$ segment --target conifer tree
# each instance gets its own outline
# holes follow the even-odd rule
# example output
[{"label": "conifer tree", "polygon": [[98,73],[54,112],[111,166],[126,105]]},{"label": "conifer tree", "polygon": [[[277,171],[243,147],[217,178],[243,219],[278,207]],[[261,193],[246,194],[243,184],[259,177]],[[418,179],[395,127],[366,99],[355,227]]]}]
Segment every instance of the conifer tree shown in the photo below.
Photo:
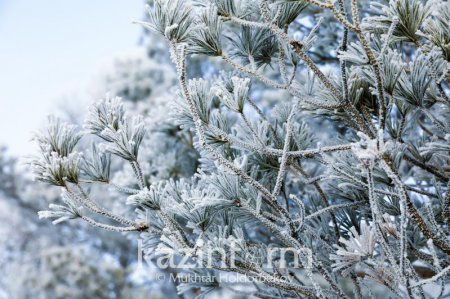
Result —
[{"label": "conifer tree", "polygon": [[[119,97],[108,96],[91,107],[83,131],[53,118],[48,128],[36,138],[42,154],[31,163],[37,179],[59,187],[63,190],[62,203],[39,213],[42,218],[52,218],[55,224],[77,218],[103,230],[140,233],[148,257],[176,257],[195,264],[195,268],[178,267],[179,274],[199,275],[210,279],[183,282],[178,287],[180,294],[192,290],[201,297],[221,287],[235,293],[265,298],[361,298],[366,297],[433,298],[447,295],[450,247],[449,233],[450,209],[449,172],[450,150],[449,101],[450,6],[448,1],[394,0],[389,1],[325,0],[195,0],[156,0],[149,8],[149,20],[141,25],[165,37],[179,85],[170,103],[165,102],[150,109],[147,120],[141,116],[128,114]],[[128,204],[136,208],[136,216],[112,212],[101,205],[108,195],[93,199],[87,190],[90,184],[107,184],[123,193]],[[110,167],[114,160],[124,160],[134,181],[122,185],[112,182]],[[191,61],[206,56],[211,62],[201,78],[189,77]],[[90,154],[83,154],[76,144],[87,135],[93,135],[94,145]],[[245,276],[249,280],[238,286],[228,283],[222,274]],[[291,250],[291,254],[268,256],[271,248]]]}]

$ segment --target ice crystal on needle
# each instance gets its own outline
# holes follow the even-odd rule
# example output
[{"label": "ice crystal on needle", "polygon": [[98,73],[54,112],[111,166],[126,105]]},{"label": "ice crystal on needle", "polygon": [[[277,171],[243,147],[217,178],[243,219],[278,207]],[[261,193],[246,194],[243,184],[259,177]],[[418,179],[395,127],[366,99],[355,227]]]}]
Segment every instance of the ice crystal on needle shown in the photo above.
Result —
[{"label": "ice crystal on needle", "polygon": [[332,266],[335,271],[345,270],[347,273],[350,271],[349,267],[352,267],[364,259],[372,257],[373,256],[376,243],[375,233],[373,228],[362,221],[359,234],[355,227],[350,228],[350,238],[346,239],[342,238],[339,240],[342,245],[335,245],[336,250],[335,254],[330,255],[330,259],[335,262]]}]

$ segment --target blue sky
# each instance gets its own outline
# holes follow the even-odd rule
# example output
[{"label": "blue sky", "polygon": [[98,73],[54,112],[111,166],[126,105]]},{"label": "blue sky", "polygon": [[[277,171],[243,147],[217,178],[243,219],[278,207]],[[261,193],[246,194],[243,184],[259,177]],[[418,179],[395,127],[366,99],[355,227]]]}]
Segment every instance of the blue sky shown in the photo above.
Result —
[{"label": "blue sky", "polygon": [[58,106],[72,104],[67,102],[76,101],[76,96],[71,96],[84,90],[88,86],[93,74],[100,64],[106,59],[136,46],[142,29],[131,22],[142,18],[144,11],[144,0],[79,0],[75,1],[59,0],[0,0],[0,144],[7,145],[12,155],[21,155],[33,153],[33,146],[29,141],[32,135],[30,131],[36,131],[44,125],[46,116],[56,110]]}]

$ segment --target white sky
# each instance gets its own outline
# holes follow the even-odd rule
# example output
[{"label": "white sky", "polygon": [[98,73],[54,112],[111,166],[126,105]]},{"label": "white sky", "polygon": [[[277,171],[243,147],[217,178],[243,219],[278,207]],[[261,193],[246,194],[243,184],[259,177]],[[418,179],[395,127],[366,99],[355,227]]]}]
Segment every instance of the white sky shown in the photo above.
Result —
[{"label": "white sky", "polygon": [[83,91],[88,86],[94,72],[105,59],[134,47],[138,42],[141,28],[131,22],[142,18],[144,11],[144,0],[78,0],[74,1],[62,0],[0,0],[0,145],[7,145],[11,155],[21,155],[33,153],[33,146],[30,142],[31,132],[39,129],[44,125],[46,116],[57,110],[63,100],[68,101],[77,98],[70,95]]}]

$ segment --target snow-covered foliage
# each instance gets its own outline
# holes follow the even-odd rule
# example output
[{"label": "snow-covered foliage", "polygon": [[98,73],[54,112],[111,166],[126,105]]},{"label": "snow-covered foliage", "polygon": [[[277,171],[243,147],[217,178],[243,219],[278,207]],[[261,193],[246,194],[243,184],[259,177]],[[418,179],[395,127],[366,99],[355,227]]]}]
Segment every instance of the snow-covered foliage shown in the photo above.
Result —
[{"label": "snow-covered foliage", "polygon": [[[149,22],[142,25],[166,38],[168,51],[175,68],[179,87],[167,101],[152,106],[143,117],[130,114],[116,95],[108,95],[90,107],[83,131],[53,119],[49,128],[36,137],[42,154],[31,162],[36,178],[63,189],[62,205],[54,205],[39,215],[57,222],[78,218],[95,227],[118,232],[138,232],[143,240],[145,256],[152,258],[166,257],[195,263],[195,267],[174,267],[178,275],[199,276],[206,279],[185,280],[178,285],[179,292],[204,296],[217,289],[228,289],[238,294],[267,298],[352,298],[377,297],[422,298],[447,296],[450,247],[449,134],[449,23],[450,7],[447,1],[396,0],[371,2],[351,0],[326,1],[320,0],[239,1],[235,0],[158,0],[149,9]],[[119,192],[136,211],[134,216],[123,210],[109,210],[102,205],[109,193],[102,193],[99,199],[87,190],[94,184],[107,185]],[[206,69],[204,78],[190,78],[188,70],[198,56],[221,61],[219,69]],[[96,143],[90,152],[77,144],[81,138],[91,138]],[[241,285],[230,284],[223,274],[248,277]],[[111,174],[111,164],[121,160],[124,170]],[[272,256],[270,248],[278,248],[293,254]]]},{"label": "snow-covered foliage", "polygon": [[[162,294],[160,285],[151,284],[151,279],[146,279],[146,284],[142,287],[131,275],[136,269],[137,242],[122,235],[114,235],[89,228],[81,223],[72,222],[70,226],[56,225],[36,217],[36,210],[45,208],[45,203],[58,201],[59,191],[47,186],[37,186],[25,177],[12,160],[1,158],[0,163],[2,173],[14,174],[14,179],[9,182],[4,180],[0,186],[0,256],[0,298],[16,299],[31,298],[145,298],[150,294],[156,298]],[[165,294],[174,294],[168,288]],[[62,206],[56,203],[51,205]]]}]

